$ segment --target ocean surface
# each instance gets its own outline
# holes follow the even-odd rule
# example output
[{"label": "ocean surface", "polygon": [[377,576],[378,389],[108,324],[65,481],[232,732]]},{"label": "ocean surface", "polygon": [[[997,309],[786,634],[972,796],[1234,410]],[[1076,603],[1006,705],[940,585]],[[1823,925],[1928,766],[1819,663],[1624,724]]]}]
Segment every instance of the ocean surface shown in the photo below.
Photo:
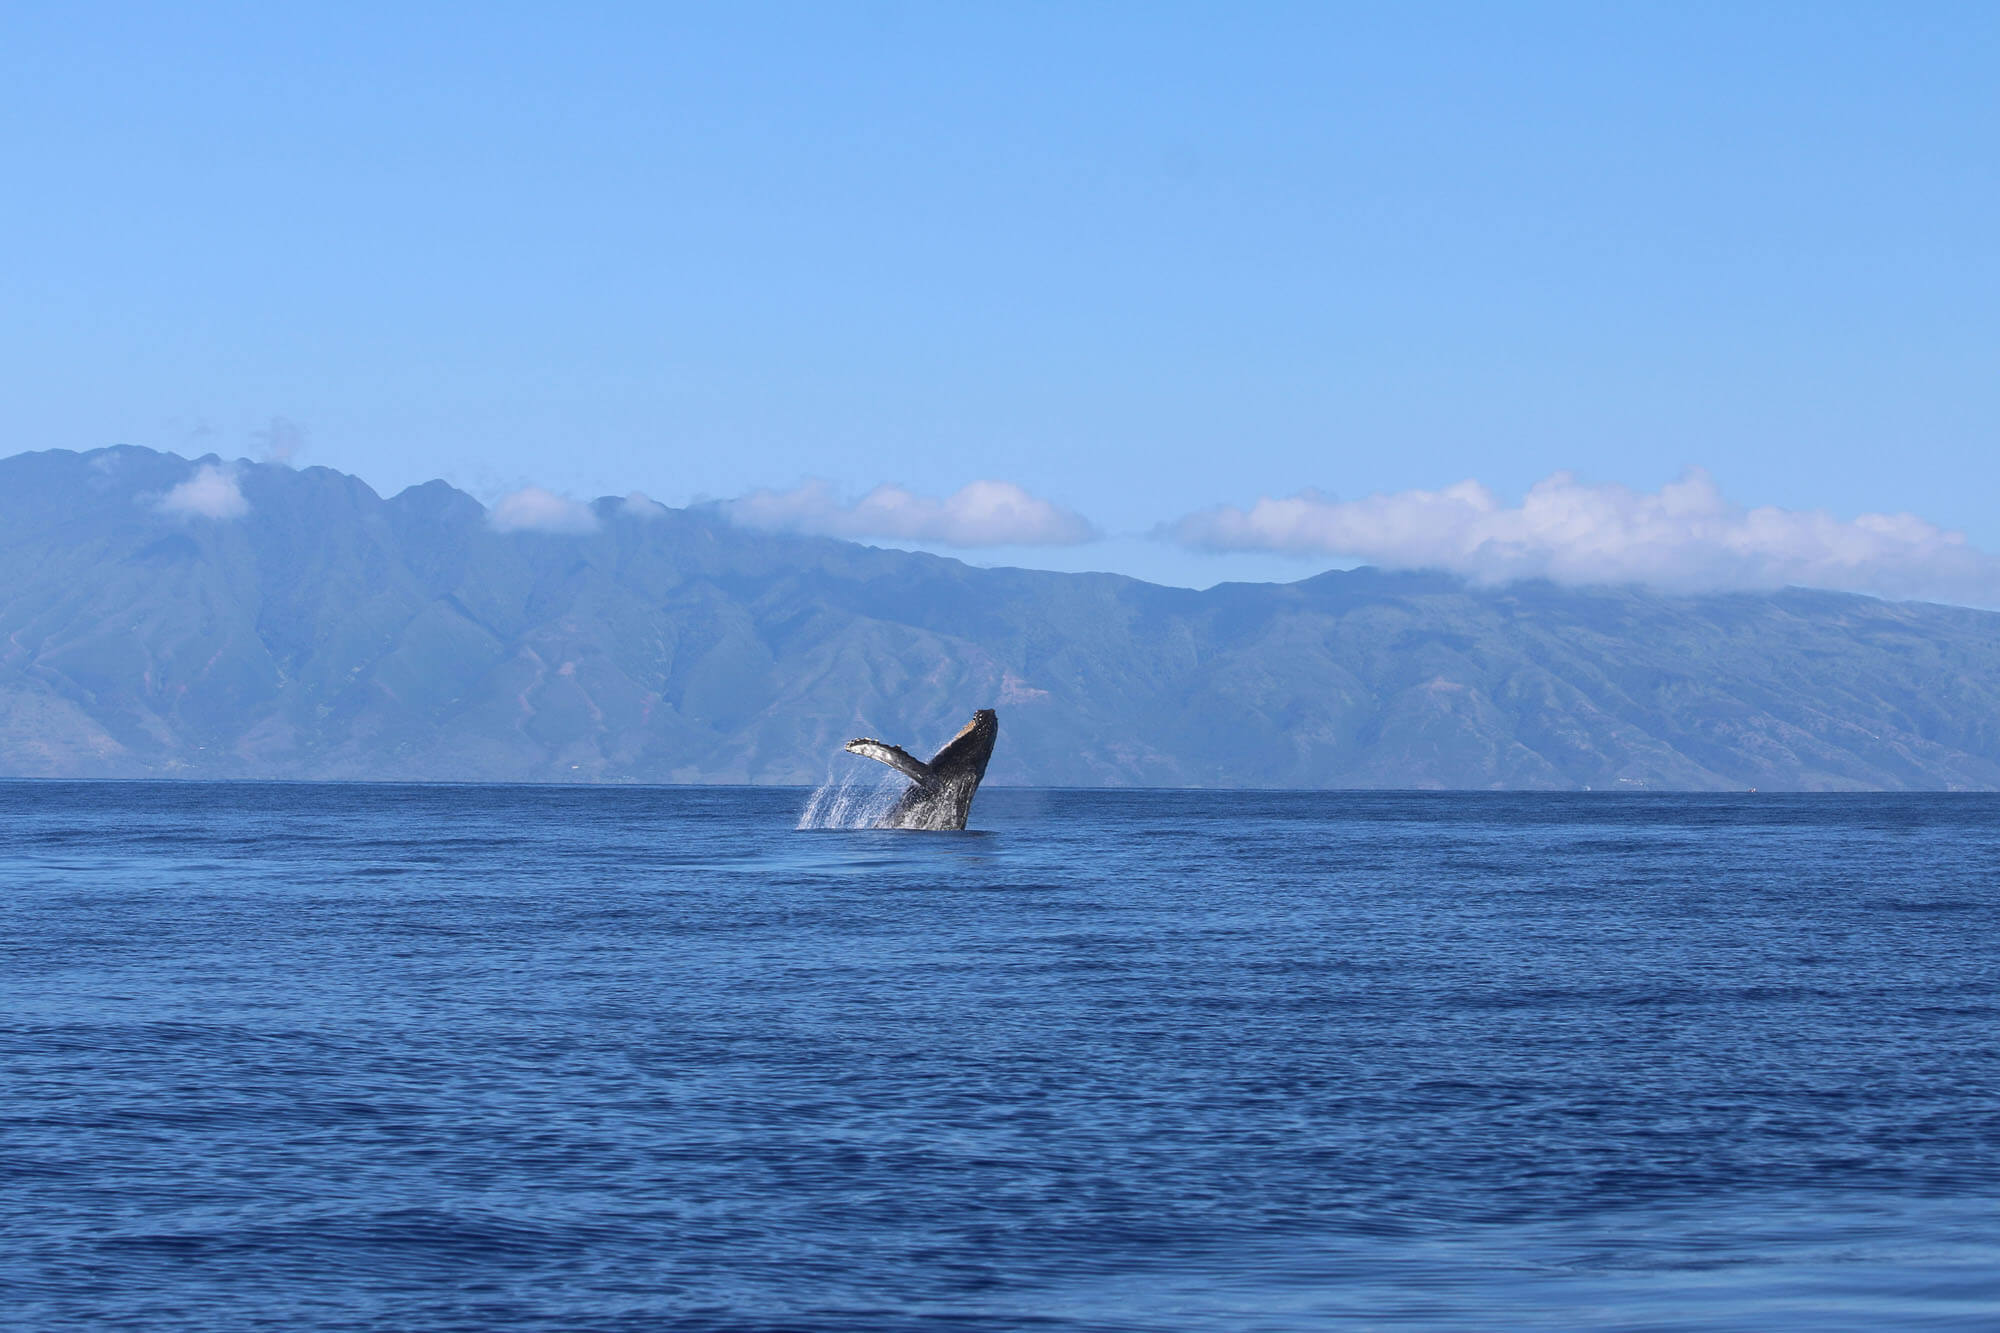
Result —
[{"label": "ocean surface", "polygon": [[797,790],[0,783],[0,1327],[29,1329],[1074,1330],[2000,1328],[2000,798],[1950,795],[1783,796],[982,791],[965,835],[795,829],[809,793]]}]

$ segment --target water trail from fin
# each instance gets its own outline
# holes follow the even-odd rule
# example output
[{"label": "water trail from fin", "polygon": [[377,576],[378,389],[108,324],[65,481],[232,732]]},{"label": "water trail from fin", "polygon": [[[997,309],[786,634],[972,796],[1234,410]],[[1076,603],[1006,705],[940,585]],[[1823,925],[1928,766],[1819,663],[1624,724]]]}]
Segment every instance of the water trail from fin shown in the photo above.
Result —
[{"label": "water trail from fin", "polygon": [[868,772],[878,766],[870,764],[865,768],[849,765],[839,774],[830,772],[825,782],[811,794],[796,826],[800,829],[863,829],[876,827],[909,784],[907,779],[893,771]]}]

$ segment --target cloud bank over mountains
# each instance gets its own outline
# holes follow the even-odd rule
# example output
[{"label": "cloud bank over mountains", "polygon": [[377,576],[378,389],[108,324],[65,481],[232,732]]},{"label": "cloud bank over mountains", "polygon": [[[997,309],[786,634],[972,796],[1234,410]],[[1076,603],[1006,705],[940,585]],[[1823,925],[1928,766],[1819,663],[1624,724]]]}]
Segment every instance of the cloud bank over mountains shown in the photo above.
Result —
[{"label": "cloud bank over mountains", "polygon": [[1071,545],[1092,541],[1100,533],[1078,513],[1036,496],[1010,482],[978,479],[942,499],[920,496],[898,485],[882,484],[853,502],[841,502],[827,482],[812,480],[789,490],[760,490],[721,505],[723,512],[738,525],[760,530],[859,539],[869,538],[934,543],[953,547]]},{"label": "cloud bank over mountains", "polygon": [[[1846,519],[1824,512],[1730,502],[1707,471],[1696,468],[1652,493],[1557,472],[1534,486],[1517,505],[1472,479],[1437,491],[1411,490],[1344,501],[1309,491],[1287,498],[1263,498],[1246,508],[1220,506],[1185,516],[1155,534],[1197,551],[1270,552],[1364,562],[1390,569],[1446,571],[1487,585],[1536,578],[1571,585],[1637,584],[1677,592],[1766,589],[1793,585],[1986,606],[2000,605],[2000,557],[1971,546],[1963,535],[1911,514],[1869,513]],[[1103,535],[1088,519],[1006,482],[983,479],[939,501],[888,484],[843,503],[825,481],[811,481],[789,490],[762,490],[719,506],[734,523],[754,529],[849,538],[925,542],[960,548],[1082,544]]]},{"label": "cloud bank over mountains", "polygon": [[1247,508],[1222,506],[1187,515],[1162,534],[1196,550],[1266,551],[1354,559],[1391,568],[1443,570],[1489,584],[1536,577],[1570,585],[1639,584],[1683,592],[1804,586],[1992,606],[2000,603],[2000,558],[1970,546],[1963,536],[1910,514],[1871,513],[1844,520],[1824,512],[1730,503],[1706,471],[1695,469],[1651,494],[1558,472],[1532,487],[1519,505],[1506,505],[1486,486],[1471,480],[1437,491],[1412,490],[1345,501],[1308,491],[1288,498],[1262,498]]},{"label": "cloud bank over mountains", "polygon": [[[1373,564],[1391,570],[1441,570],[1487,585],[1534,578],[1570,585],[1636,584],[1677,592],[1767,589],[1790,585],[2000,608],[2000,557],[1914,514],[1867,513],[1844,519],[1822,511],[1736,505],[1702,469],[1693,469],[1652,493],[1559,472],[1538,483],[1515,505],[1473,479],[1438,490],[1411,490],[1343,500],[1314,491],[1201,510],[1157,529],[1154,536],[1196,551],[1276,553]],[[961,549],[1081,545],[1104,535],[1084,516],[1003,480],[976,480],[943,498],[927,497],[890,483],[844,501],[826,481],[810,480],[787,490],[765,489],[714,506],[729,522],[754,531],[929,544]],[[540,487],[526,486],[495,501],[486,521],[497,532],[587,536],[602,527],[593,507]],[[186,518],[229,520],[249,514],[239,463],[203,461],[182,481],[148,501],[158,511]],[[636,491],[605,512],[643,520],[670,511]]]}]

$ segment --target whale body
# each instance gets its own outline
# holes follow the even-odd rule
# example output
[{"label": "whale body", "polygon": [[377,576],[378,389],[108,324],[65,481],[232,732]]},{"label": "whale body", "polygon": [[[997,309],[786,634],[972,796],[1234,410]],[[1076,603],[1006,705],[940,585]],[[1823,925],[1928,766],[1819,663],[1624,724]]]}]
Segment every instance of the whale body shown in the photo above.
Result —
[{"label": "whale body", "polygon": [[963,830],[973,798],[984,775],[997,738],[997,714],[992,709],[981,709],[929,762],[920,761],[900,747],[867,737],[847,741],[845,751],[880,761],[911,778],[911,785],[875,827],[932,830]]}]

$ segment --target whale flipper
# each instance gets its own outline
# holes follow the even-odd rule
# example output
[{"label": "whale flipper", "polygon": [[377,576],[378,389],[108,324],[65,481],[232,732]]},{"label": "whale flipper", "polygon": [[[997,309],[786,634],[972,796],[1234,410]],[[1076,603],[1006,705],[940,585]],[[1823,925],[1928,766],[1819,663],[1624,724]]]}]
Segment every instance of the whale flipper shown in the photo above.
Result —
[{"label": "whale flipper", "polygon": [[997,713],[983,708],[926,765],[899,747],[865,737],[847,742],[846,751],[885,763],[911,779],[912,784],[877,825],[884,828],[963,830],[974,794],[983,778],[997,737]]},{"label": "whale flipper", "polygon": [[857,738],[847,742],[844,749],[848,752],[876,760],[893,768],[919,783],[929,781],[932,776],[931,768],[900,747],[869,738]]}]

